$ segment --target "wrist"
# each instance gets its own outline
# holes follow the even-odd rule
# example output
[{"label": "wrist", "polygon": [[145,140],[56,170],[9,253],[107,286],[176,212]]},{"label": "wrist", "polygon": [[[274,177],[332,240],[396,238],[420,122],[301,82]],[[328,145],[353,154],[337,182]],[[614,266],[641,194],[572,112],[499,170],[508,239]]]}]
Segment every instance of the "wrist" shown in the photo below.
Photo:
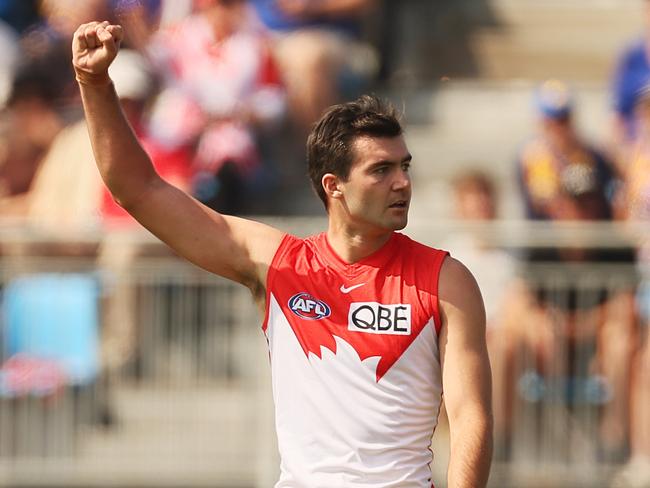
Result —
[{"label": "wrist", "polygon": [[111,85],[112,81],[107,72],[96,74],[81,70],[75,70],[75,75],[76,81],[80,84],[90,86],[106,86]]}]

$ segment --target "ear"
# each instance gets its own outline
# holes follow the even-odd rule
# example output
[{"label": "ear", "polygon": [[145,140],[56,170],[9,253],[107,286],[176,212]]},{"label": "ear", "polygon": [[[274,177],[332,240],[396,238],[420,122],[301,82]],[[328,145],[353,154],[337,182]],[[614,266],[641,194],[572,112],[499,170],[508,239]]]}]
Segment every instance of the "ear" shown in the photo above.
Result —
[{"label": "ear", "polygon": [[328,198],[336,199],[340,199],[342,196],[342,192],[340,188],[340,179],[335,175],[331,173],[327,173],[322,176],[321,183],[323,188]]}]

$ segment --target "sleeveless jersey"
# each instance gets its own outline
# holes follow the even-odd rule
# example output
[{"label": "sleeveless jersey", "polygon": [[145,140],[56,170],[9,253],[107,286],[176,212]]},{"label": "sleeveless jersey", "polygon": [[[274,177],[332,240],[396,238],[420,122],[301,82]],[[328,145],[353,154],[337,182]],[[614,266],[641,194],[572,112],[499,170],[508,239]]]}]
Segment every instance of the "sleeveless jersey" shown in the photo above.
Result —
[{"label": "sleeveless jersey", "polygon": [[431,439],[438,417],[442,391],[441,372],[437,337],[441,326],[438,301],[438,280],[440,268],[447,253],[424,246],[399,233],[394,233],[381,249],[359,262],[347,265],[330,247],[324,233],[303,240],[287,234],[282,241],[269,269],[267,280],[267,309],[263,328],[269,344],[278,442],[281,460],[281,476],[275,488],[340,488],[370,487],[428,488],[432,486],[430,464],[432,460]]}]

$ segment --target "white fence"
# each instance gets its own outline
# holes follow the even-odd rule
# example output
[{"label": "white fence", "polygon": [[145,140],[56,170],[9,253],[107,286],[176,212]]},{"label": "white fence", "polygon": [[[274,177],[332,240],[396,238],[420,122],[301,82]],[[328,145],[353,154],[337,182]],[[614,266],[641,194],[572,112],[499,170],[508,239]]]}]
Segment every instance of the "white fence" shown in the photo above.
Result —
[{"label": "white fence", "polygon": [[[24,228],[0,231],[2,302],[2,367],[0,379],[0,486],[161,486],[270,487],[278,473],[268,363],[259,315],[247,290],[178,260],[150,237],[140,232],[118,236],[66,236],[38,235]],[[508,364],[495,364],[496,394],[495,408],[507,409],[497,422],[499,433],[491,486],[604,486],[621,459],[601,449],[604,418],[627,425],[628,419],[612,416],[606,409],[617,401],[617,390],[593,363],[599,354],[598,333],[578,337],[574,330],[597,331],[597,326],[589,322],[618,316],[604,307],[598,316],[592,311],[623,291],[633,291],[638,280],[634,263],[557,265],[540,262],[519,268],[535,304],[554,304],[544,312],[551,331],[552,352],[543,360],[514,340]],[[408,233],[430,244],[442,243],[449,235],[470,234],[486,243],[520,251],[534,245],[563,244],[589,248],[594,244],[618,250],[639,236],[607,225],[533,228],[524,223],[501,223],[485,226],[460,226],[455,223],[413,223]],[[433,443],[441,453],[434,462],[436,486],[444,486],[445,429],[442,425]],[[322,222],[295,220],[276,224],[304,235],[322,226]],[[61,359],[58,364],[33,359],[40,354]],[[524,312],[518,316],[522,331],[531,318]],[[508,334],[495,326],[494,334]],[[576,313],[556,313],[568,308]]]}]

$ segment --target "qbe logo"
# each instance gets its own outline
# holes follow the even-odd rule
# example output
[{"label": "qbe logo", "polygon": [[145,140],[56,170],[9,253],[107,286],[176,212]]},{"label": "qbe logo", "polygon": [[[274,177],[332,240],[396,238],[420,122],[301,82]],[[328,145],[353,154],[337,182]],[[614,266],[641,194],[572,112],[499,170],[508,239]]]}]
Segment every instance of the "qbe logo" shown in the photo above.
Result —
[{"label": "qbe logo", "polygon": [[324,301],[317,299],[305,292],[302,292],[295,295],[289,300],[288,305],[292,312],[299,317],[310,320],[317,320],[328,317],[331,313],[331,309]]},{"label": "qbe logo", "polygon": [[375,302],[355,302],[350,305],[348,317],[348,330],[352,331],[379,334],[402,335],[411,335],[411,304],[382,304]]}]

